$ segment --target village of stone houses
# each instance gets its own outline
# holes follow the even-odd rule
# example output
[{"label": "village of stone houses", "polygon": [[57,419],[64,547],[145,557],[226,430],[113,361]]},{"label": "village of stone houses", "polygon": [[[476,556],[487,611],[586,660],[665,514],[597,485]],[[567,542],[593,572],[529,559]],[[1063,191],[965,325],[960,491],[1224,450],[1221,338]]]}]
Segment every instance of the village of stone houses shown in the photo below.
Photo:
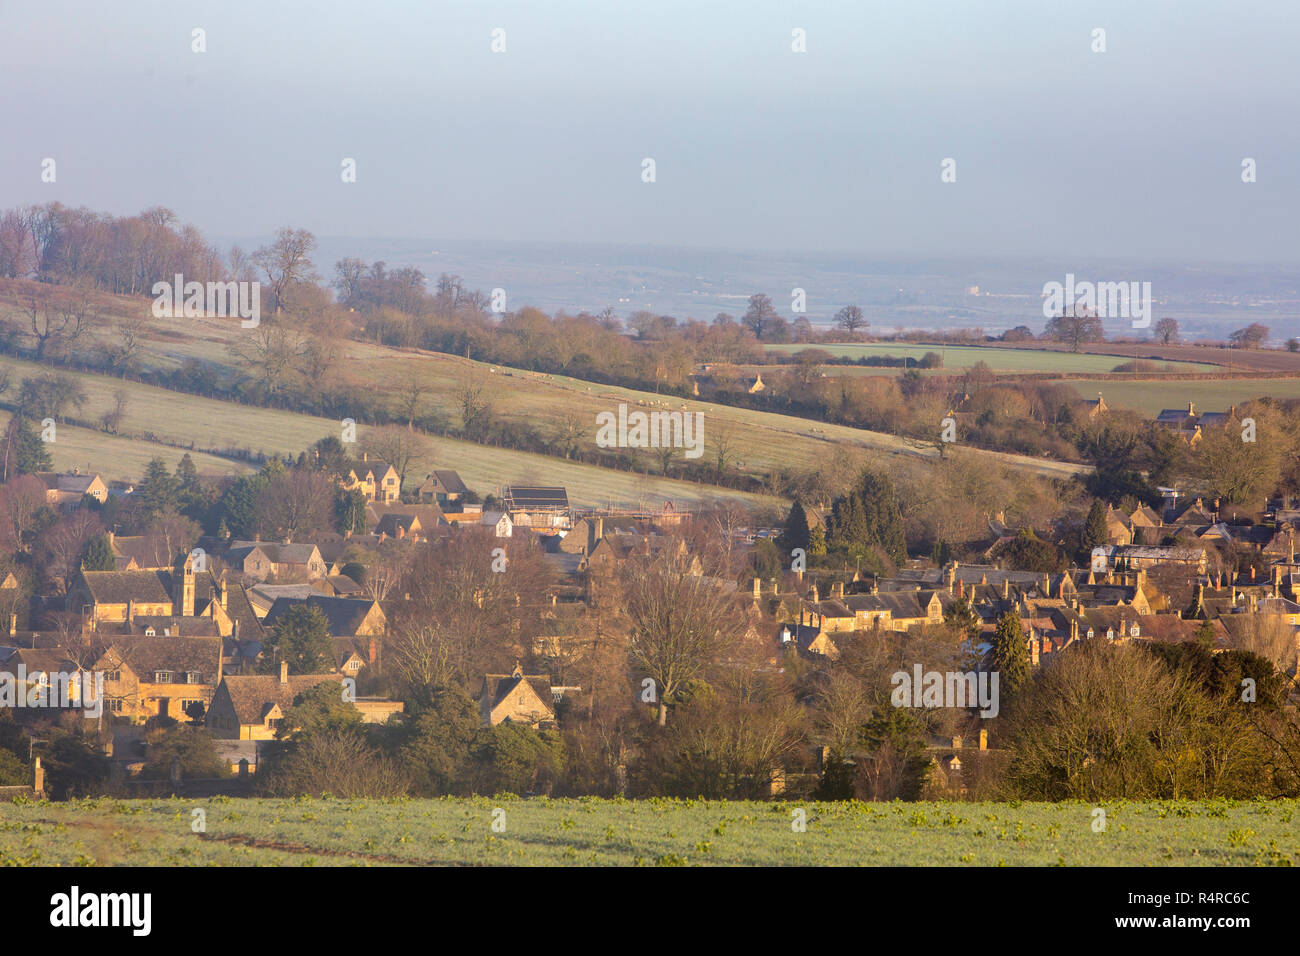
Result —
[{"label": "village of stone houses", "polygon": [[[0,589],[8,636],[1,643],[0,773],[8,796],[117,796],[493,794],[910,800],[1250,797],[1294,794],[1300,782],[1293,691],[1300,617],[1296,502],[1275,498],[1250,511],[1168,488],[1158,504],[1115,507],[1095,501],[1077,526],[1016,527],[995,513],[977,554],[910,555],[889,477],[866,470],[828,510],[796,501],[778,528],[751,528],[735,509],[612,511],[572,508],[564,487],[506,485],[485,496],[446,467],[404,484],[392,464],[326,437],[293,461],[274,460],[249,479],[209,482],[183,457],[174,473],[156,459],[139,483],[95,473],[35,471],[0,486],[7,572]],[[294,532],[241,538],[227,530],[251,507],[261,528],[293,526]]]}]

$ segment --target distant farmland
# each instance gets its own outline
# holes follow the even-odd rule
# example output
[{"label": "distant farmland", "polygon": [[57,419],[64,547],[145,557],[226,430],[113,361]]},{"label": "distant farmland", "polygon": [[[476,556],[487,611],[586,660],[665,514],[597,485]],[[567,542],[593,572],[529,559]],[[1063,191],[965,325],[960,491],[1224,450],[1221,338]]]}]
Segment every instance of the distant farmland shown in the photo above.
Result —
[{"label": "distant farmland", "polygon": [[[1078,353],[1040,349],[1020,349],[996,347],[924,345],[920,344],[879,342],[873,343],[830,345],[767,345],[768,352],[793,354],[808,348],[823,350],[837,357],[860,358],[878,356],[909,357],[918,361],[926,354],[932,352],[942,355],[945,370],[963,370],[983,361],[995,372],[1107,373],[1130,359],[1121,356]],[[1212,372],[1220,370],[1218,366],[1203,363],[1161,360],[1171,372]],[[888,369],[896,374],[899,369]]]},{"label": "distant farmland", "polygon": [[97,800],[6,805],[0,812],[0,865],[165,865],[592,865],[596,866],[755,865],[1052,866],[1056,865],[1187,866],[1295,865],[1300,862],[1300,821],[1296,821],[1297,801],[1158,801],[1102,803],[905,803],[538,799],[504,797],[424,800],[250,799]]}]

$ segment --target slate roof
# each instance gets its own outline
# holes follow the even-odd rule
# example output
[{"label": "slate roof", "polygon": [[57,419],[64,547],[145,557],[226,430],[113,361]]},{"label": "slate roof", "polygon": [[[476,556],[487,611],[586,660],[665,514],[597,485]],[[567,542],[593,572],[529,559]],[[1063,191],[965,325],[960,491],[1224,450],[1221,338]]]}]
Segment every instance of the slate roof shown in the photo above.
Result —
[{"label": "slate roof", "polygon": [[100,632],[143,636],[148,628],[154,628],[156,637],[170,636],[175,637],[213,637],[220,636],[216,621],[209,617],[185,617],[181,616],[135,615],[133,627],[128,627],[127,622],[98,624]]},{"label": "slate roof", "polygon": [[1181,429],[1191,430],[1195,427],[1197,420],[1195,415],[1185,408],[1163,409],[1156,418],[1157,423]]},{"label": "slate roof", "polygon": [[290,707],[297,696],[326,681],[341,681],[343,676],[336,674],[315,674],[311,675],[290,675],[284,684],[277,675],[226,676],[222,682],[234,708],[238,722],[242,725],[261,724],[272,705],[278,705],[282,711]]},{"label": "slate roof", "polygon": [[[358,459],[346,461],[341,464],[341,469],[345,474],[349,472],[359,478],[364,478],[368,473],[376,480],[381,479],[393,466],[379,458],[367,458],[364,460]],[[396,469],[392,469],[396,474]]]},{"label": "slate roof", "polygon": [[170,571],[146,570],[129,571],[86,571],[81,573],[95,604],[126,604],[130,599],[140,603],[159,604],[172,602],[170,590],[171,576]]},{"label": "slate roof", "polygon": [[356,654],[365,662],[369,663],[369,643],[372,638],[362,637],[345,636],[341,637],[332,637],[332,643],[335,666],[340,667],[352,654]]},{"label": "slate roof", "polygon": [[263,621],[264,627],[271,628],[291,607],[303,604],[320,610],[327,620],[331,636],[338,637],[355,635],[366,616],[377,603],[367,598],[350,598],[330,597],[314,594],[304,601],[281,597],[276,599]]},{"label": "slate roof", "polygon": [[[260,640],[263,634],[262,624],[253,607],[247,589],[240,585],[227,580],[226,613],[237,626],[236,632],[240,641]],[[210,573],[196,576],[196,588],[195,607],[196,613],[204,611],[210,602],[216,598],[218,583]]]},{"label": "slate roof", "polygon": [[434,470],[425,481],[434,483],[435,489],[441,491],[445,494],[456,494],[461,495],[468,494],[469,490],[455,470]]},{"label": "slate roof", "polygon": [[397,537],[399,533],[408,534],[422,530],[423,526],[417,517],[412,515],[395,514],[390,512],[380,517],[373,530],[374,534],[382,534],[388,537]]},{"label": "slate roof", "polygon": [[146,637],[124,636],[115,638],[95,666],[95,670],[111,669],[111,662],[116,661],[126,666],[144,682],[152,682],[157,671],[171,671],[175,673],[198,672],[203,683],[215,684],[220,680],[222,644],[220,637]]},{"label": "slate roof", "polygon": [[337,596],[344,597],[364,594],[364,587],[347,575],[339,574],[327,576],[326,580],[334,589]]},{"label": "slate roof", "polygon": [[504,675],[485,674],[484,684],[480,696],[480,702],[485,696],[490,703],[489,711],[498,705],[522,682],[527,682],[545,705],[553,710],[553,694],[550,679],[544,675],[522,675],[518,674]]},{"label": "slate roof", "polygon": [[272,563],[304,565],[308,564],[319,552],[314,543],[296,543],[288,544],[272,542],[261,542],[238,540],[233,541],[227,555],[231,557],[238,555],[237,560],[241,560],[254,548],[260,548]]},{"label": "slate roof", "polygon": [[113,536],[112,549],[116,558],[120,559],[119,568],[125,567],[126,562],[133,560],[137,569],[164,569],[169,570],[174,566],[176,555],[169,546],[166,536],[143,535],[139,536]]},{"label": "slate roof", "polygon": [[22,664],[29,675],[42,672],[49,673],[74,673],[80,669],[75,659],[62,647],[35,648],[20,648],[8,646],[0,646],[0,672],[16,675],[18,666]]}]

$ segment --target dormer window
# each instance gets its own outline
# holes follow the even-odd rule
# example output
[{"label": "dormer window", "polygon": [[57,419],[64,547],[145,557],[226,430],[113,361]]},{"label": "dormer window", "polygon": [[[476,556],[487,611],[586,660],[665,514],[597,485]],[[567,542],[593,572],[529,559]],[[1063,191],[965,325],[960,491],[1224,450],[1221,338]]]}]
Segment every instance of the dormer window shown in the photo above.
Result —
[{"label": "dormer window", "polygon": [[156,629],[151,626],[145,629],[145,636],[150,637],[156,636]]},{"label": "dormer window", "polygon": [[188,684],[198,684],[202,683],[202,673],[191,671],[186,673],[186,678],[185,682]]},{"label": "dormer window", "polygon": [[155,674],[155,683],[162,684],[172,683],[173,679],[173,673],[170,671],[157,671]]}]

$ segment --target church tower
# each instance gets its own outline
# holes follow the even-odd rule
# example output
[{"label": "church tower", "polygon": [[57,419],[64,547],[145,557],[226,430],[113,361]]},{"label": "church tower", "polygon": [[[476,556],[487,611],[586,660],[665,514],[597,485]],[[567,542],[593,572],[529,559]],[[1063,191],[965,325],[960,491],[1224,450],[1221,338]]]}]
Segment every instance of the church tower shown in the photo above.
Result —
[{"label": "church tower", "polygon": [[195,613],[195,581],[194,560],[192,554],[187,554],[177,562],[173,572],[173,614],[188,617],[193,617]]}]

